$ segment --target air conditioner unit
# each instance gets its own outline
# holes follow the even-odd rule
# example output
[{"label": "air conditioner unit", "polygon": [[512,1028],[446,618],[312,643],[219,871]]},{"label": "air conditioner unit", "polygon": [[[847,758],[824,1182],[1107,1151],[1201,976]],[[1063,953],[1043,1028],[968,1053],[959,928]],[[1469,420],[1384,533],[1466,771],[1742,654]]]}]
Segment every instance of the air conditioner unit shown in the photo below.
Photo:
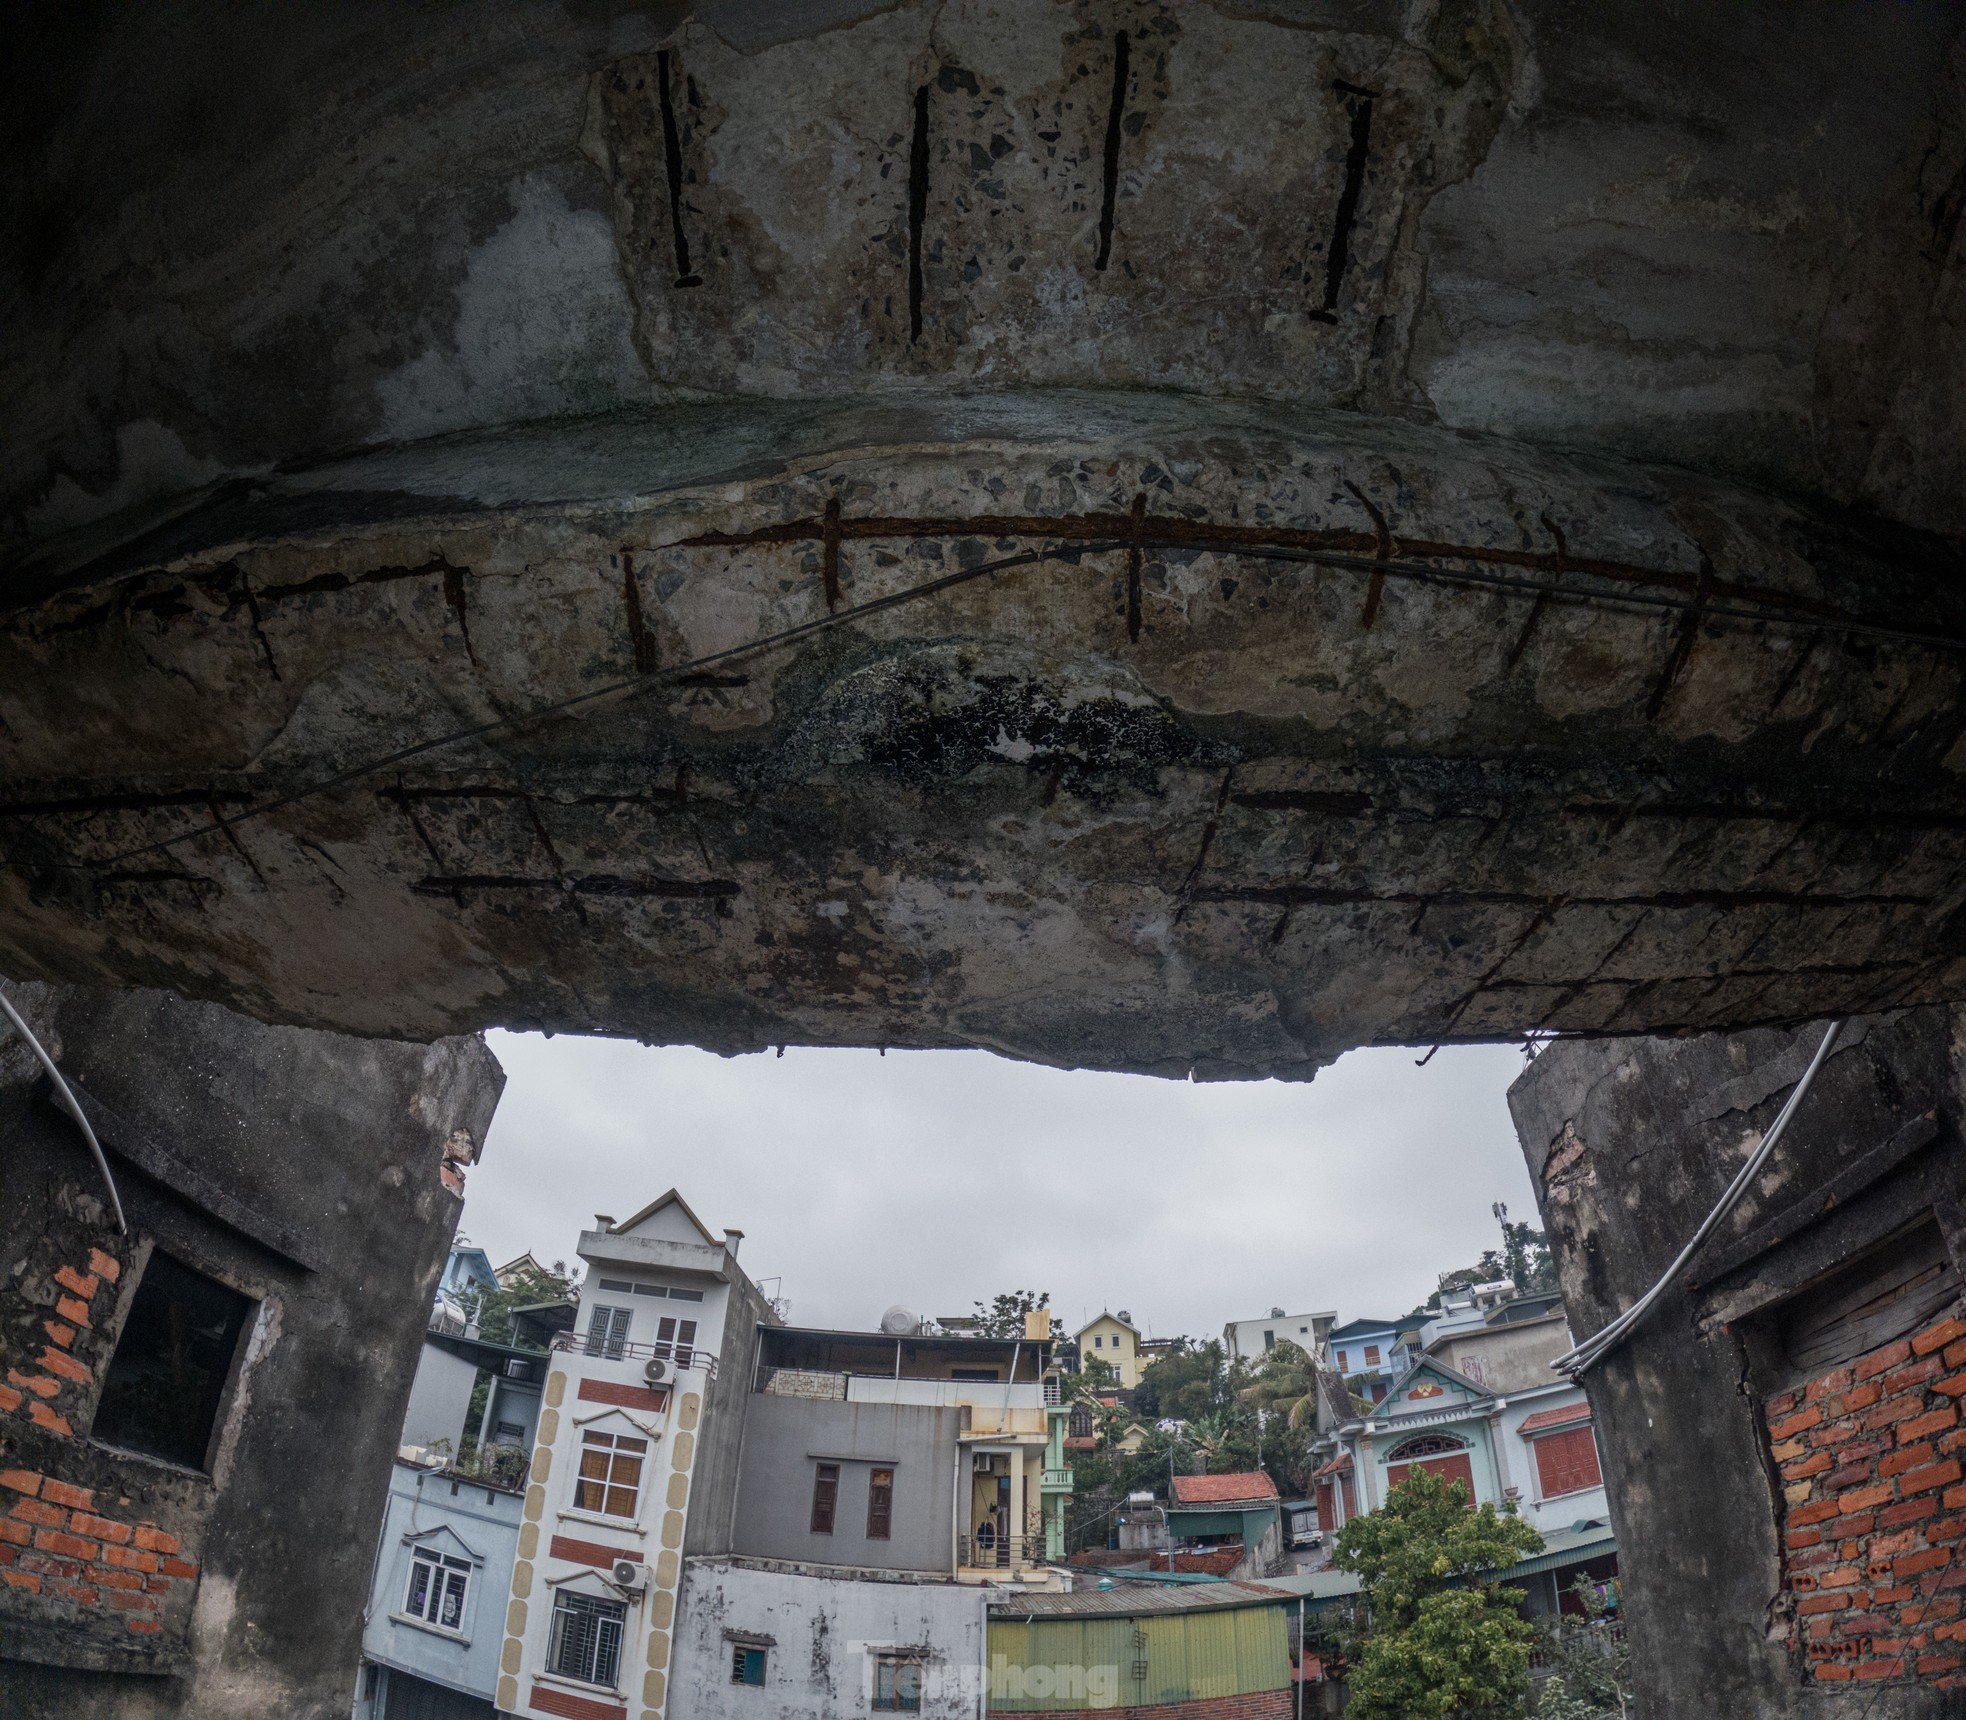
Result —
[{"label": "air conditioner unit", "polygon": [[668,1364],[661,1357],[652,1357],[646,1363],[643,1371],[645,1379],[652,1384],[662,1382],[668,1375]]},{"label": "air conditioner unit", "polygon": [[644,1564],[631,1558],[623,1557],[615,1559],[612,1566],[612,1581],[617,1588],[633,1592],[642,1592],[649,1584],[649,1568]]}]

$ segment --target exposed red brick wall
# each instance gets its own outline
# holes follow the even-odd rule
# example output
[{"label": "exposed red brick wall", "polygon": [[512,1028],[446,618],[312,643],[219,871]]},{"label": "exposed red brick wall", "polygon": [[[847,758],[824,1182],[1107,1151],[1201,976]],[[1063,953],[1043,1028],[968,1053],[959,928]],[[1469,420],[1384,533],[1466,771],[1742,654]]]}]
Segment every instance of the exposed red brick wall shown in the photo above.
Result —
[{"label": "exposed red brick wall", "polygon": [[655,1389],[583,1377],[578,1388],[578,1397],[583,1400],[643,1410],[650,1413],[662,1413],[667,1407],[667,1389]]},{"label": "exposed red brick wall", "polygon": [[66,1440],[75,1434],[68,1412],[75,1404],[75,1388],[90,1384],[96,1362],[95,1338],[99,1315],[114,1306],[114,1287],[121,1275],[121,1262],[93,1246],[80,1263],[62,1263],[41,1283],[23,1286],[24,1293],[46,1312],[32,1315],[34,1325],[28,1340],[9,1361],[5,1382],[0,1384],[0,1414],[24,1419],[46,1433]]},{"label": "exposed red brick wall", "polygon": [[1966,1530],[1966,1433],[1959,1402],[1966,1394],[1966,1321],[1950,1318],[1770,1400],[1765,1407],[1772,1452],[1784,1484],[1783,1584],[1791,1641],[1814,1681],[1905,1680],[1951,1687],[1966,1685],[1966,1556],[1960,1549]]},{"label": "exposed red brick wall", "polygon": [[553,1558],[572,1563],[582,1563],[600,1567],[611,1567],[615,1560],[625,1557],[640,1557],[635,1551],[555,1534],[549,1542],[549,1555]]},{"label": "exposed red brick wall", "polygon": [[627,1720],[627,1709],[620,1704],[598,1701],[535,1682],[527,1705],[535,1712],[567,1717],[567,1720]]},{"label": "exposed red brick wall", "polygon": [[1047,1711],[1047,1720],[1116,1720],[1123,1716],[1138,1720],[1294,1720],[1295,1701],[1292,1689],[1282,1689],[1164,1704],[1113,1707],[1076,1711]]},{"label": "exposed red brick wall", "polygon": [[179,1538],[152,1523],[128,1518],[119,1505],[97,1500],[95,1492],[28,1469],[0,1469],[0,1473],[0,1583],[80,1613],[122,1614],[127,1632],[139,1636],[155,1635],[162,1628],[157,1615],[175,1595],[187,1593],[198,1577],[198,1566],[182,1558]]}]

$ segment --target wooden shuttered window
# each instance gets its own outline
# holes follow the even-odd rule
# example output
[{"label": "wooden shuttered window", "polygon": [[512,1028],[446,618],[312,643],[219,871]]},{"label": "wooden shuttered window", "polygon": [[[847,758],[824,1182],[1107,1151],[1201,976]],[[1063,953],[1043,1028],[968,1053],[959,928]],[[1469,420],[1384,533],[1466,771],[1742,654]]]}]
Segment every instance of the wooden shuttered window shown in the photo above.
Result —
[{"label": "wooden shuttered window", "polygon": [[1538,1437],[1533,1441],[1542,1497],[1550,1498],[1602,1486],[1600,1464],[1592,1430],[1589,1423]]},{"label": "wooden shuttered window", "polygon": [[1467,1489],[1467,1504],[1472,1508],[1476,1502],[1476,1492],[1471,1458],[1464,1452],[1412,1463],[1389,1465],[1386,1474],[1386,1484],[1388,1492],[1407,1479],[1410,1471],[1417,1468],[1429,1470],[1443,1481],[1459,1481]]},{"label": "wooden shuttered window", "polygon": [[840,1466],[835,1463],[819,1463],[816,1468],[810,1527],[812,1534],[833,1534],[839,1482]]},{"label": "wooden shuttered window", "polygon": [[893,1469],[881,1467],[872,1469],[870,1476],[867,1527],[867,1538],[875,1540],[887,1540],[891,1538],[893,1490]]}]

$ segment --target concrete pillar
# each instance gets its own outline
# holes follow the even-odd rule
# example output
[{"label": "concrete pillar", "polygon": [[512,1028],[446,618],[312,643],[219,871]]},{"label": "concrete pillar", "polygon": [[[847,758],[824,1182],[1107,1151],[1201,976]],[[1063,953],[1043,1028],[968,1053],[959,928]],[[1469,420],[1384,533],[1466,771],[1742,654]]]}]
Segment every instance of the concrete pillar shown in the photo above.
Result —
[{"label": "concrete pillar", "polygon": [[1029,1453],[1024,1447],[1013,1447],[1010,1474],[1009,1532],[1012,1538],[1011,1545],[1010,1567],[1014,1571],[1021,1568],[1026,1561],[1024,1542],[1025,1531],[1026,1465]]},{"label": "concrete pillar", "polygon": [[1499,1408],[1486,1418],[1491,1450],[1491,1460],[1496,1480],[1498,1504],[1507,1497],[1513,1481],[1505,1443]]}]

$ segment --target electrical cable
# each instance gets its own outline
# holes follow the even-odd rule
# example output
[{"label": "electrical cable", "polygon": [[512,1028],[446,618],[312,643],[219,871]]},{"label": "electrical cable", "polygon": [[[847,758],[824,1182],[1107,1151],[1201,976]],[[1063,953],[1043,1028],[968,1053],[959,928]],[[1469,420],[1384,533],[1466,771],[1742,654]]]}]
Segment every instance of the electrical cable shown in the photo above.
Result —
[{"label": "electrical cable", "polygon": [[50,1077],[58,1096],[82,1131],[107,1189],[119,1234],[127,1234],[128,1229],[119,1195],[105,1155],[93,1128],[71,1089],[47,1052],[5,993],[0,991],[0,1008],[19,1032]]},{"label": "electrical cable", "polygon": [[1553,1361],[1550,1367],[1575,1381],[1629,1337],[1717,1227],[1729,1215],[1768,1158],[1814,1080],[1845,1022],[1840,1018],[1830,1023],[1816,1052],[1777,1115],[1712,1210],[1658,1281],[1634,1304],[1592,1337]]},{"label": "electrical cable", "polygon": [[1158,542],[1150,538],[1142,541],[1142,549],[1200,551],[1241,556],[1249,559],[1287,561],[1434,584],[1496,590],[1581,604],[1695,615],[1699,619],[1732,619],[1966,654],[1966,638],[1892,627],[1831,613],[1719,604],[1692,595],[1670,596],[1582,587],[1552,580],[1463,568],[1443,568],[1412,561],[1382,560],[1340,552],[1203,539],[1186,539]]}]

